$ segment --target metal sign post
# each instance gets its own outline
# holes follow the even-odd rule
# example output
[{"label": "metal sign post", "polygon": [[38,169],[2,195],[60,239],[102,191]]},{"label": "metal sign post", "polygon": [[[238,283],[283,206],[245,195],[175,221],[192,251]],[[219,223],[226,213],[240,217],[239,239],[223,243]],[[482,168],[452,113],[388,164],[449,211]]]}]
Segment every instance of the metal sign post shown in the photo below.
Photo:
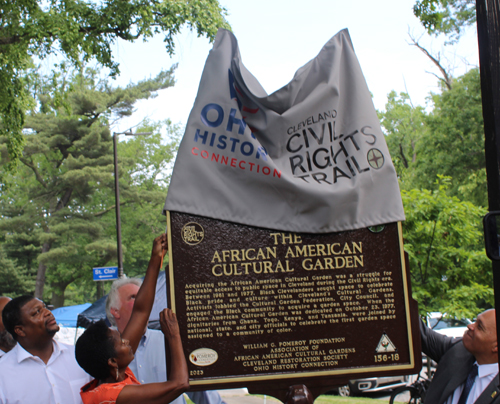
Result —
[{"label": "metal sign post", "polygon": [[[495,211],[500,211],[500,84],[500,0],[476,0],[477,26],[480,64],[481,88],[485,138],[485,149],[489,208],[490,212]],[[495,307],[500,308],[500,261],[492,260],[494,282],[495,300]],[[499,329],[500,325],[500,310],[496,310],[497,335],[500,335]]]}]

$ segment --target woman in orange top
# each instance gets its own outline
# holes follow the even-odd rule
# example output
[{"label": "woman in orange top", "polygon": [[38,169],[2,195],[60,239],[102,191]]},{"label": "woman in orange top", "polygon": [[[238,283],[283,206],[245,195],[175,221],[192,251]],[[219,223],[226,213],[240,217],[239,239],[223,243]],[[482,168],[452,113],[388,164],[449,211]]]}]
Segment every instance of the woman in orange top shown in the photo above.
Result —
[{"label": "woman in orange top", "polygon": [[165,342],[170,348],[172,363],[172,369],[169,373],[168,380],[162,383],[140,384],[128,367],[133,358],[138,345],[146,327],[153,304],[158,274],[162,264],[163,258],[167,250],[167,240],[165,234],[155,239],[151,257],[143,283],[137,294],[130,320],[121,336],[118,331],[107,327],[104,321],[91,325],[77,341],[75,349],[76,358],[80,366],[88,373],[96,379],[81,388],[81,396],[84,404],[135,404],[139,402],[145,404],[168,403],[188,389],[189,385],[187,366],[182,347],[177,319],[174,313],[169,309],[165,309],[160,314],[161,329],[165,336]]}]

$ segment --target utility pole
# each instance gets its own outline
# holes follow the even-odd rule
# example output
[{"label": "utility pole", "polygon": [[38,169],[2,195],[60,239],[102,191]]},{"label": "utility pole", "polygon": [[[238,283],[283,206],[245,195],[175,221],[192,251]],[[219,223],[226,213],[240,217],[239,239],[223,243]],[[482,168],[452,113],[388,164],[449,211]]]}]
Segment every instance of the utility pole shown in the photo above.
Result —
[{"label": "utility pole", "polygon": [[119,278],[124,278],[123,263],[123,257],[121,237],[121,220],[120,209],[119,186],[118,172],[117,151],[117,136],[123,134],[127,136],[149,135],[153,132],[144,132],[134,133],[130,130],[123,132],[113,132],[113,140],[114,162],[114,169],[115,191],[115,207],[116,219],[117,241],[117,252],[118,270]]}]

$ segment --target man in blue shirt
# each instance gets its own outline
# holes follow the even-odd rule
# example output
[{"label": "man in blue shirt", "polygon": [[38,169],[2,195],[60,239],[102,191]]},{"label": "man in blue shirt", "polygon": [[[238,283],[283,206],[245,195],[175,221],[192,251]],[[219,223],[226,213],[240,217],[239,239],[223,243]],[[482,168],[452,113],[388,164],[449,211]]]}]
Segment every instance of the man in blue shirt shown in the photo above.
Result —
[{"label": "man in blue shirt", "polygon": [[[162,382],[167,380],[167,376],[165,360],[165,347],[163,334],[157,330],[152,330],[146,329],[135,354],[135,359],[128,365],[141,384],[147,383]],[[106,301],[106,314],[108,319],[112,325],[116,326],[119,331],[123,331],[130,318],[136,295],[138,291],[142,281],[136,278],[123,278],[116,281],[112,284],[111,290]],[[225,404],[221,398],[217,391],[199,391],[197,392],[187,392],[188,397],[196,404]],[[179,397],[170,403],[172,404],[186,404],[183,394]]]}]

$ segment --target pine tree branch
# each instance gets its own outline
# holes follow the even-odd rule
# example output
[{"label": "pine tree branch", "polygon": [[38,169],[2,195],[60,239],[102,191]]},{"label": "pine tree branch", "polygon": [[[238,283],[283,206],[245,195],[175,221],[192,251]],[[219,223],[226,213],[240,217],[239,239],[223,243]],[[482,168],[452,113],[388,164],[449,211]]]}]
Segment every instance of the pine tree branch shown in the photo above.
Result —
[{"label": "pine tree branch", "polygon": [[38,171],[32,160],[30,161],[26,158],[22,157],[21,156],[20,161],[28,167],[33,171],[38,182],[46,189],[47,189],[47,186],[42,177]]},{"label": "pine tree branch", "polygon": [[71,197],[71,196],[73,189],[67,189],[65,193],[61,199],[59,200],[57,204],[54,212],[56,212],[67,206],[68,203]]},{"label": "pine tree branch", "polygon": [[[116,206],[117,205],[113,205],[108,208],[100,212],[93,214],[94,217],[99,217],[113,210],[115,210]],[[128,204],[128,202],[120,202],[120,206],[122,206]]]}]

